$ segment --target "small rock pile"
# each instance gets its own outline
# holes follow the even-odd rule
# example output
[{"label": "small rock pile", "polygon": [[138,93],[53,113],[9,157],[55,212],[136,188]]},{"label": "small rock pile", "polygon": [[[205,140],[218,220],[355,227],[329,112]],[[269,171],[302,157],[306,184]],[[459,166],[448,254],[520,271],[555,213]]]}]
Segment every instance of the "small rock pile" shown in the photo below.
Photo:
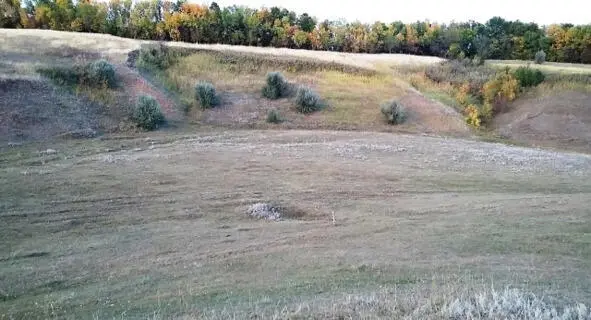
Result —
[{"label": "small rock pile", "polygon": [[271,205],[267,203],[256,203],[250,206],[249,206],[247,210],[247,214],[255,218],[260,219],[264,219],[273,221],[277,221],[282,220],[282,215],[280,209]]}]

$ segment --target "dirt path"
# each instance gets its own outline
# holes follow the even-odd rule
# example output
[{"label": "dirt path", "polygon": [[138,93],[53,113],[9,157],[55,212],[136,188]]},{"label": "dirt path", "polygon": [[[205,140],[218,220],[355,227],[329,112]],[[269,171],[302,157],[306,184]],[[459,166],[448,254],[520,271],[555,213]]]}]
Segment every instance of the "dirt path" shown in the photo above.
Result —
[{"label": "dirt path", "polygon": [[117,64],[116,67],[123,86],[131,100],[134,101],[141,95],[148,95],[154,97],[159,103],[166,118],[170,121],[178,121],[182,120],[182,114],[177,108],[175,102],[170,98],[161,90],[157,88],[144,78],[136,71],[122,64]]},{"label": "dirt path", "polygon": [[419,92],[413,89],[409,89],[408,93],[401,99],[401,103],[410,111],[409,116],[411,121],[416,124],[418,131],[428,133],[442,133],[454,136],[461,136],[465,137],[470,135],[470,130],[459,113],[452,108],[439,102],[430,99],[424,96]]}]

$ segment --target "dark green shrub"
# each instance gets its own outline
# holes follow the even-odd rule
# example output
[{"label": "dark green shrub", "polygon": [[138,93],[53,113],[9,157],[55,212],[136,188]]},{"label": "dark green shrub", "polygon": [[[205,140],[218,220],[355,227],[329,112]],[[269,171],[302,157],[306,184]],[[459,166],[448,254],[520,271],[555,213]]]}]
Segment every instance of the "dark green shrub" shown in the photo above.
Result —
[{"label": "dark green shrub", "polygon": [[267,113],[267,117],[266,121],[269,123],[273,123],[276,124],[280,123],[284,121],[283,119],[277,110],[273,109]]},{"label": "dark green shrub", "polygon": [[533,69],[529,67],[520,67],[514,71],[514,77],[518,80],[521,87],[530,87],[537,86],[545,80],[545,75],[541,71],[537,69]]},{"label": "dark green shrub", "polygon": [[41,68],[37,69],[38,73],[50,79],[58,85],[71,86],[76,85],[80,83],[80,73],[79,68],[67,67],[51,67],[47,68]]},{"label": "dark green shrub", "polygon": [[178,59],[178,54],[165,45],[161,43],[157,44],[153,44],[147,45],[142,46],[139,52],[136,62],[137,66],[149,69],[155,69],[162,70],[166,69],[176,63]]},{"label": "dark green shrub", "polygon": [[217,95],[214,85],[208,82],[202,81],[196,85],[195,90],[196,99],[198,100],[200,104],[203,109],[212,108],[219,104],[219,98]]},{"label": "dark green shrub", "polygon": [[103,86],[113,88],[116,86],[117,82],[115,69],[113,65],[107,61],[103,59],[92,62],[86,65],[82,76],[84,84],[95,87],[99,87]]},{"label": "dark green shrub", "polygon": [[55,84],[68,86],[83,85],[93,87],[105,87],[114,88],[117,84],[117,79],[114,66],[106,60],[100,59],[85,65],[78,65],[70,67],[53,67],[36,69],[40,74],[51,79]]},{"label": "dark green shrub", "polygon": [[287,95],[288,88],[288,84],[283,75],[279,72],[269,72],[266,77],[266,84],[262,90],[262,95],[269,99],[278,99]]},{"label": "dark green shrub", "polygon": [[536,52],[534,59],[535,63],[538,64],[543,64],[546,60],[546,54],[543,50],[539,50],[541,51]]},{"label": "dark green shrub", "polygon": [[138,126],[146,130],[153,130],[157,128],[164,123],[165,119],[159,104],[153,97],[143,95],[138,98],[133,114],[133,119]]},{"label": "dark green shrub", "polygon": [[296,110],[301,113],[305,114],[314,112],[320,109],[320,103],[321,101],[319,95],[311,89],[307,87],[302,86],[297,89],[295,102],[296,104]]},{"label": "dark green shrub", "polygon": [[389,124],[399,124],[403,123],[406,119],[406,113],[404,107],[398,102],[393,100],[383,104],[380,106],[381,112],[387,120]]}]

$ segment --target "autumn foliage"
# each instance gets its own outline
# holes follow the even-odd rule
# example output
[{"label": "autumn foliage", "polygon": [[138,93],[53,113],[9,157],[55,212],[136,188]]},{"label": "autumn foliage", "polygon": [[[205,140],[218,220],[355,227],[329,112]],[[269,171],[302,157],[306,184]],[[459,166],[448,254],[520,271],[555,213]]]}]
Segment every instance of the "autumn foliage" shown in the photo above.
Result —
[{"label": "autumn foliage", "polygon": [[214,1],[210,6],[178,0],[174,1],[162,0],[111,0],[107,1],[93,0],[28,0],[22,4],[17,0],[5,0],[0,7],[0,28],[47,28],[57,30],[113,34],[119,36],[143,39],[258,46],[265,46],[366,53],[404,53],[441,56],[454,58],[501,59],[520,59],[533,60],[538,52],[546,52],[546,61],[581,63],[591,63],[591,25],[576,26],[567,24],[540,27],[536,24],[505,20],[496,16],[483,24],[472,21],[464,23],[441,24],[426,22],[404,23],[397,21],[389,23],[377,22],[370,24],[335,21],[318,21],[305,13],[298,15],[294,12],[278,7],[255,9],[236,6],[221,8]]}]

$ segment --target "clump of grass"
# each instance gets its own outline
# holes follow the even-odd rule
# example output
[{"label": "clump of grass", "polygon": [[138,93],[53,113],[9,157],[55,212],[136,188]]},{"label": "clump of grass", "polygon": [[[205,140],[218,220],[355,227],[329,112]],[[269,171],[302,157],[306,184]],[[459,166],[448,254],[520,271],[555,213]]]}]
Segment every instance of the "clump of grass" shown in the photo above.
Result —
[{"label": "clump of grass", "polygon": [[152,96],[143,95],[138,98],[133,114],[133,119],[137,126],[146,130],[153,130],[157,128],[165,122],[165,118],[162,112],[159,104]]},{"label": "clump of grass", "polygon": [[520,67],[515,70],[514,75],[517,80],[518,80],[521,87],[530,87],[537,86],[545,80],[545,75],[538,69],[533,69],[528,66],[526,67]]},{"label": "clump of grass", "polygon": [[274,109],[271,109],[267,114],[267,116],[266,121],[269,123],[278,124],[283,122],[284,120],[278,111]]},{"label": "clump of grass", "polygon": [[269,72],[266,77],[266,84],[262,90],[262,95],[269,99],[278,99],[287,95],[288,90],[289,86],[283,75],[279,72]]},{"label": "clump of grass", "polygon": [[399,124],[403,123],[406,119],[407,115],[406,114],[405,109],[398,101],[393,100],[386,103],[384,103],[380,106],[381,112],[387,120],[389,124]]},{"label": "clump of grass", "polygon": [[217,95],[216,90],[213,84],[205,81],[201,81],[196,85],[195,90],[196,99],[198,100],[200,104],[203,109],[212,108],[219,104],[219,98]]},{"label": "clump of grass", "polygon": [[443,308],[442,313],[450,319],[526,319],[530,320],[539,319],[546,320],[591,319],[591,310],[581,303],[573,306],[566,306],[560,311],[555,307],[546,303],[531,293],[527,293],[516,289],[506,289],[501,292],[494,291],[478,293],[472,297],[467,297],[457,298]]},{"label": "clump of grass", "polygon": [[297,90],[295,99],[296,109],[298,112],[306,114],[314,112],[319,110],[321,106],[320,104],[321,102],[320,96],[311,89],[310,87],[300,86]]}]

